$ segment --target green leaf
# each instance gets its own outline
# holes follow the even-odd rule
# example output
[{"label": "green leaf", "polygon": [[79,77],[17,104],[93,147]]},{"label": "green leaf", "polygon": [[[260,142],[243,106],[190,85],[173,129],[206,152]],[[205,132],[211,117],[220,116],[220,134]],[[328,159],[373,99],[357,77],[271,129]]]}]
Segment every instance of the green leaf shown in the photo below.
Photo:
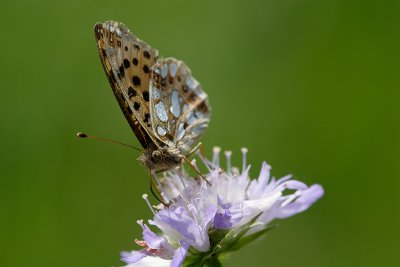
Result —
[{"label": "green leaf", "polygon": [[229,232],[231,230],[229,230],[211,229],[208,233],[210,239],[210,243],[211,247],[213,247],[219,243]]}]

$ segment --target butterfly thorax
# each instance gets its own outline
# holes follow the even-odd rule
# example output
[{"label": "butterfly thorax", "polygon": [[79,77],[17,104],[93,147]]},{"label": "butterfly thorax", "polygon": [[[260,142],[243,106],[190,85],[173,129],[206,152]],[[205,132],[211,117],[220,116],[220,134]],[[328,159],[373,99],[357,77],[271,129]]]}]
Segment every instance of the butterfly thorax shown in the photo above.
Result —
[{"label": "butterfly thorax", "polygon": [[161,171],[169,170],[175,167],[180,165],[182,161],[182,156],[177,149],[166,148],[162,148],[152,149],[149,148],[144,150],[142,154],[138,159],[145,167],[152,171],[158,172]]}]

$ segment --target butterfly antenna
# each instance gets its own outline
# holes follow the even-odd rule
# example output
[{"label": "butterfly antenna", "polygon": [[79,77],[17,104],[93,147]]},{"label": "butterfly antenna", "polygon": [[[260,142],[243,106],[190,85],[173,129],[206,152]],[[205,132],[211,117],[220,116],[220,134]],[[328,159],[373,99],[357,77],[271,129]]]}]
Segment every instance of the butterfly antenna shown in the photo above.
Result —
[{"label": "butterfly antenna", "polygon": [[80,138],[89,138],[98,140],[108,142],[117,144],[132,148],[139,151],[143,152],[142,150],[138,148],[121,142],[104,138],[101,137],[91,136],[81,132],[79,132],[75,135]]}]

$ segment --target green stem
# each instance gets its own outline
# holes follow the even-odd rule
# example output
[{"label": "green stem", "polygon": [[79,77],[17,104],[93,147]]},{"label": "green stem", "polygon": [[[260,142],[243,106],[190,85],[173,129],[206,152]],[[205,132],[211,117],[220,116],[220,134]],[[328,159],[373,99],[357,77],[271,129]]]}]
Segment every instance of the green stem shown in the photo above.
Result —
[{"label": "green stem", "polygon": [[203,259],[202,262],[201,266],[216,267],[222,267],[222,263],[221,262],[217,256],[208,256]]}]

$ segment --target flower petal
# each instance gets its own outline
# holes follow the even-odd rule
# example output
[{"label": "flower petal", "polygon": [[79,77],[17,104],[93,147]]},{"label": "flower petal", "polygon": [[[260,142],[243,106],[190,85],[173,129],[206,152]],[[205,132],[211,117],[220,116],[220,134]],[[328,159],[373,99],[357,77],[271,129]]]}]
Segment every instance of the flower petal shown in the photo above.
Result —
[{"label": "flower petal", "polygon": [[270,174],[271,166],[269,165],[264,161],[262,164],[262,168],[260,172],[259,178],[256,180],[252,180],[247,191],[247,195],[249,199],[256,199],[262,197],[270,179]]},{"label": "flower petal", "polygon": [[190,246],[190,244],[182,240],[180,243],[181,243],[181,247],[176,250],[175,251],[173,259],[171,263],[171,267],[180,267],[184,260],[186,256],[188,250]]},{"label": "flower petal", "polygon": [[217,213],[214,218],[213,225],[214,228],[219,229],[228,229],[232,227],[233,225],[231,218],[232,218],[231,212],[228,210],[223,210],[223,213]]},{"label": "flower petal", "polygon": [[143,239],[149,247],[153,249],[157,249],[160,248],[161,244],[164,240],[164,238],[158,236],[152,231],[150,229],[146,224],[143,225],[143,229],[142,236],[143,234]]},{"label": "flower petal", "polygon": [[139,261],[125,266],[123,267],[167,267],[171,266],[171,260],[165,260],[157,257],[149,256],[150,257],[146,257]]},{"label": "flower petal", "polygon": [[275,192],[275,193],[270,195],[270,196],[264,198],[253,200],[247,200],[243,202],[244,209],[248,209],[250,210],[252,214],[257,213],[263,212],[270,208],[279,198],[283,194],[280,192]]},{"label": "flower petal", "polygon": [[150,255],[152,255],[145,249],[143,249],[138,251],[124,252],[121,253],[121,260],[127,263],[135,263]]},{"label": "flower petal", "polygon": [[315,202],[324,195],[324,191],[321,185],[316,184],[314,185],[313,185],[307,189],[299,193],[299,197],[297,198],[292,202],[288,204],[283,207],[278,208],[276,213],[274,217],[276,218],[280,218],[280,219],[289,217],[301,212],[307,209]]}]

